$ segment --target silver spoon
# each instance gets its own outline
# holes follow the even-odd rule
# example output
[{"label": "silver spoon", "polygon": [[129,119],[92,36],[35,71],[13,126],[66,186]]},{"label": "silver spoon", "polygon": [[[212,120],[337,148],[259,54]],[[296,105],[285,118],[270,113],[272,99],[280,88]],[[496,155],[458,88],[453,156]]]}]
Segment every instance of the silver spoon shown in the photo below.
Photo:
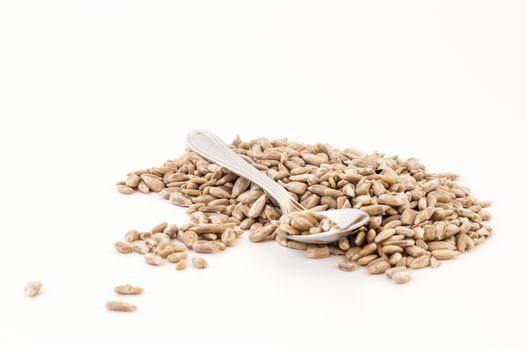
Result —
[{"label": "silver spoon", "polygon": [[[282,210],[283,215],[288,215],[296,211],[309,211],[289,195],[286,189],[251,165],[226,145],[221,139],[211,132],[200,130],[189,132],[186,138],[186,142],[189,148],[205,158],[241,176],[246,178],[256,184],[276,201]],[[369,216],[364,211],[350,208],[344,208],[342,209],[328,210],[319,213],[327,217],[332,221],[337,224],[340,228],[316,234],[304,235],[287,235],[288,239],[306,243],[321,244],[333,242],[348,235],[353,231],[361,227],[369,221]]]}]

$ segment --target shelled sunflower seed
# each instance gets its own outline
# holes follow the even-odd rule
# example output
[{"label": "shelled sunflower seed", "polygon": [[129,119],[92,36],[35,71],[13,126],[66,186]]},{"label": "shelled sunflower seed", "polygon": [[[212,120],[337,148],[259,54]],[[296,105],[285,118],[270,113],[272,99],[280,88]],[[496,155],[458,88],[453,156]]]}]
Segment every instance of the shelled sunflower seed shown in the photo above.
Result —
[{"label": "shelled sunflower seed", "polygon": [[[430,173],[415,159],[403,160],[396,156],[386,156],[381,153],[364,154],[351,148],[337,150],[326,144],[308,145],[289,141],[285,139],[271,141],[263,138],[243,143],[238,136],[232,143],[232,149],[248,162],[288,190],[291,196],[314,213],[328,209],[353,208],[361,209],[370,215],[370,222],[349,236],[329,245],[308,245],[288,240],[287,235],[315,233],[329,227],[322,217],[312,221],[301,214],[278,226],[272,223],[281,218],[281,210],[258,186],[191,151],[187,151],[179,158],[165,162],[163,166],[139,170],[129,174],[127,179],[117,184],[118,192],[130,194],[131,190],[146,193],[157,192],[165,199],[178,206],[186,207],[192,221],[178,228],[172,227],[170,234],[164,231],[170,226],[162,225],[151,231],[162,230],[173,240],[178,239],[189,249],[207,253],[215,253],[233,245],[233,236],[238,237],[245,229],[250,231],[249,240],[256,242],[275,240],[283,246],[306,251],[305,255],[310,258],[322,258],[332,255],[341,255],[352,264],[340,263],[341,269],[348,271],[353,270],[355,265],[365,266],[371,274],[380,274],[395,267],[418,268],[439,266],[439,260],[454,259],[461,253],[471,250],[491,235],[493,229],[485,223],[492,218],[486,209],[492,203],[477,200],[468,189],[457,182],[458,176],[451,173]],[[152,239],[153,232],[141,233],[131,231],[125,238],[131,249],[142,254],[157,253],[173,243]],[[403,283],[409,280],[409,272],[402,271],[396,278],[396,283]],[[130,250],[122,242],[115,248],[124,253]]]},{"label": "shelled sunflower seed", "polygon": [[200,257],[193,257],[191,260],[195,268],[202,269],[207,267],[207,264],[206,260]]},{"label": "shelled sunflower seed", "polygon": [[42,283],[38,281],[31,281],[27,283],[24,289],[25,295],[29,297],[33,297],[38,295],[40,292],[42,287]]},{"label": "shelled sunflower seed", "polygon": [[135,295],[142,294],[144,290],[140,287],[135,286],[128,284],[124,284],[126,285],[120,285],[114,288],[114,292],[118,294],[125,295]]},{"label": "shelled sunflower seed", "polygon": [[107,309],[112,311],[127,312],[131,312],[136,310],[138,308],[134,305],[126,302],[118,301],[108,301],[105,305]]}]

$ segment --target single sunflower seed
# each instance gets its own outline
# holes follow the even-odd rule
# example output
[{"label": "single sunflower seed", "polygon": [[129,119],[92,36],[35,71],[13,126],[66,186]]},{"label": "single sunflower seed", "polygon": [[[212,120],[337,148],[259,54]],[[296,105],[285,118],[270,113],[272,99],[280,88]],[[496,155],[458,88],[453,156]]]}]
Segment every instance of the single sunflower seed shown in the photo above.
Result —
[{"label": "single sunflower seed", "polygon": [[142,294],[143,292],[143,288],[129,284],[124,284],[126,285],[120,285],[115,287],[114,290],[115,293],[125,295],[135,295]]},{"label": "single sunflower seed", "polygon": [[37,281],[31,281],[26,284],[24,291],[26,296],[31,297],[37,296],[40,293],[42,286],[41,282]]},{"label": "single sunflower seed", "polygon": [[108,301],[105,305],[107,309],[112,311],[127,312],[131,312],[136,310],[138,308],[134,305],[126,302],[118,301]]},{"label": "single sunflower seed", "polygon": [[191,259],[193,266],[199,269],[202,269],[207,267],[207,263],[206,260],[200,257],[194,257]]}]

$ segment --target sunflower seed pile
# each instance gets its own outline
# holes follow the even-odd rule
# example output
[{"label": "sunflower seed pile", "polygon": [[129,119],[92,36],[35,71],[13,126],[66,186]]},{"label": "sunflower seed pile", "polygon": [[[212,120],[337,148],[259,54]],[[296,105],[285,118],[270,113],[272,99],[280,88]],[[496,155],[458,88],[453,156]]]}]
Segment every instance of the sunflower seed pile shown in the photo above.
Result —
[{"label": "sunflower seed pile", "polygon": [[333,255],[340,255],[344,258],[337,266],[344,271],[354,271],[358,265],[366,267],[370,274],[385,274],[396,283],[406,283],[410,278],[410,269],[439,266],[441,260],[453,259],[462,253],[470,250],[490,236],[492,229],[485,222],[491,219],[487,209],[491,202],[476,200],[468,189],[457,182],[458,176],[451,173],[430,173],[415,159],[404,160],[379,153],[365,154],[353,149],[337,150],[326,144],[310,145],[290,142],[286,139],[272,141],[262,138],[244,143],[236,136],[231,148],[248,162],[283,186],[305,207],[314,212],[337,208],[359,208],[370,214],[370,222],[349,236],[329,245],[309,245],[288,240],[287,235],[316,233],[327,228],[330,224],[322,218],[309,219],[301,215],[277,227],[270,222],[281,219],[281,211],[258,186],[201,157],[189,150],[179,158],[165,162],[163,166],[139,170],[129,174],[126,180],[117,184],[118,191],[124,194],[156,192],[175,205],[187,208],[191,222],[169,232],[166,225],[161,231],[163,238],[152,230],[151,237],[146,237],[134,246],[134,241],[116,243],[116,249],[124,253],[134,251],[149,255],[149,264],[160,262],[154,255],[163,257],[166,253],[158,246],[161,239],[165,248],[172,246],[171,239],[178,239],[188,248],[200,253],[213,253],[231,246],[243,230],[250,230],[249,239],[254,242],[273,240],[286,247],[303,250],[308,258],[323,258]]}]

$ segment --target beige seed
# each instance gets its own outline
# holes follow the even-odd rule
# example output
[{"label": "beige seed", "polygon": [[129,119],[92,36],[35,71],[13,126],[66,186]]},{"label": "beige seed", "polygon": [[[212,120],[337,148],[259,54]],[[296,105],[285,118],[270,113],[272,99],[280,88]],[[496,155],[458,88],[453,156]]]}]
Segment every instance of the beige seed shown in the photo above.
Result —
[{"label": "beige seed", "polygon": [[349,260],[345,260],[338,263],[338,268],[343,271],[350,272],[355,271],[357,267],[357,265],[355,262],[347,261]]},{"label": "beige seed", "polygon": [[391,267],[389,263],[386,261],[381,260],[368,266],[368,272],[371,274],[381,274],[383,273]]},{"label": "beige seed", "polygon": [[325,160],[325,159],[319,156],[312,154],[308,153],[304,153],[300,156],[309,164],[311,164],[317,166],[321,165]]},{"label": "beige seed", "polygon": [[390,206],[382,205],[369,205],[371,206],[366,206],[361,208],[361,210],[362,210],[371,216],[379,215],[384,213],[389,207]]},{"label": "beige seed", "polygon": [[349,241],[347,237],[343,237],[338,240],[338,244],[339,248],[345,251],[347,251],[351,246]]},{"label": "beige seed", "polygon": [[156,251],[157,255],[158,255],[163,258],[167,258],[170,255],[174,253],[176,249],[174,246],[170,245],[166,245],[165,247],[160,249]]},{"label": "beige seed", "polygon": [[219,249],[217,245],[213,242],[211,241],[201,240],[197,240],[197,241],[193,243],[192,248],[195,252],[202,253],[214,253],[218,251]]},{"label": "beige seed", "polygon": [[127,254],[132,252],[132,248],[127,242],[119,241],[114,244],[115,249],[119,252],[123,254]]},{"label": "beige seed", "polygon": [[134,189],[128,186],[124,185],[118,185],[117,187],[118,191],[122,194],[124,194],[128,195],[133,193],[134,191]]},{"label": "beige seed", "polygon": [[260,196],[251,206],[247,216],[250,218],[255,218],[259,216],[262,212],[265,206],[266,201],[266,199],[267,201],[265,193],[264,195]]},{"label": "beige seed", "polygon": [[112,311],[129,312],[135,311],[138,308],[134,305],[126,302],[118,301],[109,301],[105,304],[107,309]]},{"label": "beige seed", "polygon": [[271,225],[267,225],[259,228],[250,233],[249,238],[252,242],[260,242],[270,237],[276,229],[275,226]]},{"label": "beige seed", "polygon": [[341,191],[335,189],[329,188],[327,188],[324,192],[324,196],[326,196],[334,198],[338,198],[344,195],[343,194]]},{"label": "beige seed", "polygon": [[31,297],[33,297],[39,294],[41,290],[42,285],[41,282],[37,281],[31,281],[26,284],[24,291],[26,296]]},{"label": "beige seed", "polygon": [[408,270],[407,269],[405,266],[400,266],[398,267],[394,267],[389,269],[385,271],[386,276],[391,279],[392,277],[396,272]]},{"label": "beige seed", "polygon": [[170,202],[175,205],[183,207],[189,207],[193,204],[190,198],[182,193],[174,192],[170,194],[169,199]]},{"label": "beige seed", "polygon": [[394,207],[402,206],[402,205],[406,204],[406,202],[400,198],[392,195],[386,194],[381,194],[378,198],[377,200],[379,204],[383,204],[388,205]]},{"label": "beige seed", "polygon": [[162,259],[159,255],[152,253],[147,253],[144,255],[144,259],[146,263],[151,265],[158,266],[162,265],[163,263],[163,257]]},{"label": "beige seed", "polygon": [[313,223],[306,219],[302,217],[295,217],[291,219],[290,225],[301,232],[305,232],[307,231],[314,226]]},{"label": "beige seed", "polygon": [[114,288],[114,292],[118,294],[127,295],[135,295],[142,294],[143,292],[143,288],[135,286],[128,284],[124,284],[126,285],[120,285]]},{"label": "beige seed", "polygon": [[125,183],[128,186],[132,188],[134,188],[138,186],[141,180],[141,178],[135,174],[131,174],[127,179]]},{"label": "beige seed", "polygon": [[155,233],[152,237],[158,244],[158,246],[162,244],[167,245],[170,243],[171,239],[169,236],[161,232],[157,232],[159,233]]},{"label": "beige seed", "polygon": [[430,219],[433,214],[435,210],[435,208],[434,207],[430,207],[428,208],[427,208],[417,214],[415,220],[414,225],[418,225]]},{"label": "beige seed", "polygon": [[306,250],[308,246],[308,244],[301,242],[296,241],[288,240],[286,244],[287,247],[290,248],[300,250]]},{"label": "beige seed", "polygon": [[412,238],[416,236],[416,235],[415,231],[407,227],[401,226],[397,227],[396,228],[396,234],[401,234],[405,236],[405,237]]},{"label": "beige seed", "polygon": [[150,189],[143,181],[141,181],[138,186],[138,190],[141,192],[146,194],[149,193]]},{"label": "beige seed", "polygon": [[432,241],[427,243],[428,249],[428,250],[432,251],[437,250],[445,250],[443,249],[450,250],[454,250],[456,249],[456,245],[454,243],[447,241]]},{"label": "beige seed", "polygon": [[226,245],[222,242],[218,240],[214,240],[216,241],[211,242],[215,244],[217,248],[221,251],[226,249]]},{"label": "beige seed", "polygon": [[324,231],[322,227],[314,227],[310,228],[308,231],[301,233],[304,234],[315,234],[320,233]]},{"label": "beige seed", "polygon": [[176,236],[179,230],[177,225],[173,224],[169,224],[163,231],[163,233],[167,235],[171,238],[177,237]]},{"label": "beige seed", "polygon": [[393,253],[389,258],[388,262],[393,266],[397,265],[402,258],[402,254],[400,253]]},{"label": "beige seed", "polygon": [[161,233],[162,233],[164,229],[168,226],[168,224],[165,220],[164,222],[162,222],[153,227],[151,231],[152,234]]},{"label": "beige seed", "polygon": [[143,232],[141,232],[139,236],[141,240],[145,240],[152,237],[152,233],[147,231]]},{"label": "beige seed", "polygon": [[408,208],[403,211],[401,215],[401,223],[405,225],[412,225],[415,221],[415,220],[417,213],[415,210],[411,209]]},{"label": "beige seed", "polygon": [[137,241],[132,242],[130,246],[132,247],[133,251],[138,252],[136,253],[144,254],[148,253],[150,249],[148,247],[145,242],[141,240],[137,240]]},{"label": "beige seed", "polygon": [[178,240],[179,240],[184,243],[187,248],[191,249],[194,243],[198,240],[198,236],[195,232],[191,231],[182,232],[180,231],[177,235]]},{"label": "beige seed", "polygon": [[393,245],[389,245],[382,247],[382,252],[385,254],[392,254],[397,253],[401,253],[405,250],[402,247]]},{"label": "beige seed", "polygon": [[232,198],[237,198],[240,194],[244,192],[248,189],[250,185],[250,181],[248,179],[241,177],[239,177],[236,181],[233,187],[232,192]]},{"label": "beige seed", "polygon": [[390,229],[388,229],[384,230],[377,235],[374,240],[375,243],[378,243],[387,239],[394,235],[396,232],[396,230],[392,228]]},{"label": "beige seed", "polygon": [[411,279],[411,275],[410,270],[402,270],[404,271],[399,271],[394,273],[391,278],[395,283],[400,284],[406,283]]},{"label": "beige seed", "polygon": [[176,263],[187,258],[187,253],[185,252],[176,252],[178,253],[173,253],[167,256],[167,260],[172,263]]},{"label": "beige seed", "polygon": [[233,229],[231,228],[227,229],[221,234],[221,242],[222,242],[228,247],[232,246],[235,242],[237,237]]},{"label": "beige seed", "polygon": [[416,245],[417,246],[409,246],[404,248],[404,251],[409,255],[416,258],[425,255],[430,255],[430,253],[426,250],[423,248]]},{"label": "beige seed", "polygon": [[[286,234],[281,232],[282,231],[276,230],[280,233],[277,233],[275,237],[275,241],[276,241],[281,245],[285,247],[288,247],[288,239],[285,237],[287,236]],[[306,248],[307,250],[307,245]]]},{"label": "beige seed", "polygon": [[182,270],[186,269],[187,265],[186,260],[181,260],[175,264],[175,269],[179,271]]},{"label": "beige seed", "polygon": [[463,252],[467,250],[468,242],[469,239],[470,241],[470,237],[466,234],[460,234],[457,240],[457,249],[459,252]]},{"label": "beige seed", "polygon": [[396,262],[395,267],[399,267],[402,266],[406,267],[406,266],[408,262],[408,258],[409,257],[405,256],[403,257],[402,257]]},{"label": "beige seed", "polygon": [[207,267],[207,264],[206,260],[200,257],[193,257],[191,260],[195,268],[202,269]]},{"label": "beige seed", "polygon": [[296,194],[301,195],[305,193],[307,187],[306,183],[293,181],[289,183],[283,185],[287,190]]},{"label": "beige seed", "polygon": [[432,256],[438,260],[447,260],[452,259],[458,256],[459,254],[459,252],[451,250],[436,250],[432,251]]},{"label": "beige seed", "polygon": [[415,258],[409,265],[410,268],[416,269],[423,268],[429,265],[430,263],[430,258],[426,255],[422,255],[422,256]]},{"label": "beige seed", "polygon": [[237,199],[241,204],[251,204],[253,203],[259,198],[263,195],[263,192],[259,190],[250,190],[239,195]]},{"label": "beige seed", "polygon": [[352,260],[355,261],[362,257],[366,256],[376,251],[377,249],[377,245],[376,243],[372,243],[364,247],[352,257]]},{"label": "beige seed", "polygon": [[439,267],[441,264],[437,259],[432,256],[431,258],[430,256],[430,267],[435,268]]},{"label": "beige seed", "polygon": [[165,187],[163,181],[157,178],[152,176],[142,175],[141,178],[149,189],[155,192],[159,192]]},{"label": "beige seed", "polygon": [[136,230],[130,230],[126,233],[125,237],[125,240],[129,243],[130,243],[139,239],[140,239],[139,234],[140,233]]},{"label": "beige seed", "polygon": [[310,245],[305,252],[305,256],[309,258],[316,259],[325,258],[329,256],[330,254],[328,247],[324,245],[325,246],[320,246]]},{"label": "beige seed", "polygon": [[215,197],[220,198],[224,198],[228,199],[231,198],[231,194],[226,190],[224,188],[218,187],[212,187],[211,189],[210,187],[209,194],[210,194]]},{"label": "beige seed", "polygon": [[339,256],[341,255],[345,255],[345,251],[341,249],[338,247],[332,246],[328,246],[328,249],[331,255],[335,255]]},{"label": "beige seed", "polygon": [[325,219],[330,220],[326,218],[315,212],[310,212],[298,211],[300,212],[295,212],[289,215],[293,218],[302,218],[310,222],[311,226],[315,226],[319,225],[319,221]]},{"label": "beige seed", "polygon": [[391,221],[390,221],[383,226],[383,230],[392,229],[394,229],[400,226],[401,224],[400,220],[393,220]]},{"label": "beige seed", "polygon": [[446,227],[445,232],[444,234],[445,238],[449,238],[457,234],[460,230],[460,229],[457,225],[449,224]]},{"label": "beige seed", "polygon": [[223,224],[201,224],[195,226],[191,228],[192,231],[198,234],[204,234],[208,233],[219,234],[223,233],[225,229]]},{"label": "beige seed", "polygon": [[150,250],[148,251],[153,251],[157,249],[158,242],[153,238],[152,237],[147,239],[144,242],[148,248]]},{"label": "beige seed", "polygon": [[267,219],[271,221],[279,220],[281,216],[281,212],[275,208],[269,205],[266,205],[264,209],[264,214]]},{"label": "beige seed", "polygon": [[280,230],[290,235],[295,235],[300,234],[300,231],[291,226],[292,225],[286,224],[281,224],[279,227]]}]

